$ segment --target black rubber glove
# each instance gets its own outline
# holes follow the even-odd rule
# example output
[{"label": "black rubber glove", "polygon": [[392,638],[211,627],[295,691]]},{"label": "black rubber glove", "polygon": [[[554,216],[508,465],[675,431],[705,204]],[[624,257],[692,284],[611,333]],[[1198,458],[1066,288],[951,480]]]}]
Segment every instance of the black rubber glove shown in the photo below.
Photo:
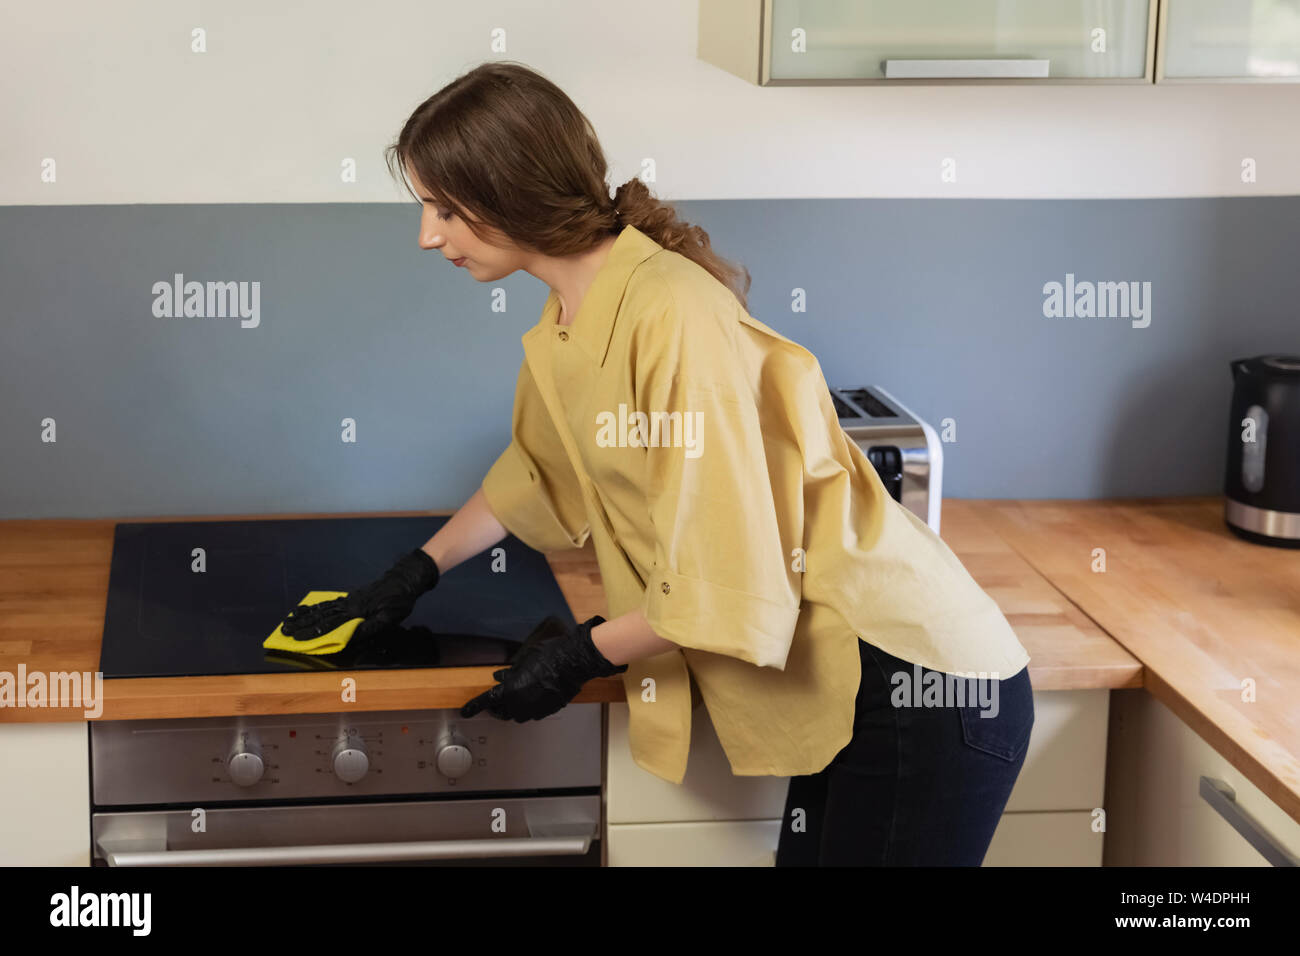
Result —
[{"label": "black rubber glove", "polygon": [[281,630],[288,637],[304,640],[325,634],[352,619],[360,617],[364,619],[352,636],[351,641],[364,641],[375,634],[400,623],[411,613],[418,598],[436,585],[440,573],[433,559],[421,549],[416,549],[400,559],[377,581],[350,592],[346,596],[306,607],[298,606],[282,621]]},{"label": "black rubber glove", "polygon": [[[514,666],[531,657],[542,644],[553,639],[565,636],[571,632],[568,625],[558,617],[551,615],[538,624],[525,640],[521,644],[510,658],[507,664]],[[500,679],[499,675],[505,671],[499,671],[494,674],[494,678]]]},{"label": "black rubber glove", "polygon": [[576,696],[586,682],[594,678],[623,673],[628,665],[615,666],[598,651],[591,639],[591,629],[605,621],[602,617],[596,616],[571,629],[566,628],[556,636],[553,624],[544,621],[517,652],[509,667],[495,672],[493,676],[499,683],[466,703],[460,710],[461,717],[470,718],[485,709],[497,718],[523,722],[546,717],[559,710]]}]

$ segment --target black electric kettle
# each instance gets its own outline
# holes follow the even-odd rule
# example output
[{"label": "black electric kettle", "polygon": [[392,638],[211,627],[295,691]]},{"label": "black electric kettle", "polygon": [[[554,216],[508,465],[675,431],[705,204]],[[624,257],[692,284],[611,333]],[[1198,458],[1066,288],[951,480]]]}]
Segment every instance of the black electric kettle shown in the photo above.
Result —
[{"label": "black electric kettle", "polygon": [[1232,396],[1225,487],[1225,521],[1230,529],[1247,540],[1274,546],[1300,548],[1300,355],[1266,355],[1231,362],[1234,384]]}]

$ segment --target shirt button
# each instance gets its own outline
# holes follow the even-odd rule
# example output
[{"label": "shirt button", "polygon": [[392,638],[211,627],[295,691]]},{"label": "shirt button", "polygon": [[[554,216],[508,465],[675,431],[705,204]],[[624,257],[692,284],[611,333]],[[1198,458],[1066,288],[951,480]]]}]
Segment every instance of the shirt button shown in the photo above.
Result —
[{"label": "shirt button", "polygon": [[666,581],[663,582],[661,587],[662,591],[665,595],[670,593],[670,584]]},{"label": "shirt button", "polygon": [[561,341],[568,341],[568,334],[566,330],[559,330],[558,336]]}]

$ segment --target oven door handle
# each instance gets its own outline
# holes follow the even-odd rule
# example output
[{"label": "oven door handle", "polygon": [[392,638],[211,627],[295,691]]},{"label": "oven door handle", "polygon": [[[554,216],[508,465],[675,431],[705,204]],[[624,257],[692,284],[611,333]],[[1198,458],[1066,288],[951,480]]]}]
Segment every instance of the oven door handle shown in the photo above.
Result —
[{"label": "oven door handle", "polygon": [[428,841],[177,850],[142,846],[140,841],[99,841],[109,867],[148,866],[257,866],[416,861],[436,859],[469,859],[585,855],[590,849],[592,834],[578,836]]}]

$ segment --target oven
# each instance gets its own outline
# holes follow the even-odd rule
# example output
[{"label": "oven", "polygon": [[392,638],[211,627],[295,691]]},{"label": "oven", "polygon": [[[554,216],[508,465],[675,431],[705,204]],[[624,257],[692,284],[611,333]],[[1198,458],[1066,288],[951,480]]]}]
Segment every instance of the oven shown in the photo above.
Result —
[{"label": "oven", "polygon": [[[502,721],[485,712],[465,720],[457,708],[298,714],[91,721],[89,725],[93,865],[103,866],[196,865],[600,865],[603,705],[577,702],[540,721]],[[116,526],[100,665],[106,679],[278,674],[291,697],[297,672],[335,670],[342,676],[383,669],[503,667],[536,624],[550,615],[571,626],[574,618],[545,558],[512,537],[449,571],[400,626],[326,655],[267,649],[263,643],[291,608],[312,590],[348,590],[376,577],[399,556],[429,540],[447,517],[407,516],[120,523]]]},{"label": "oven", "polygon": [[602,704],[571,704],[545,720],[516,723],[481,714],[464,720],[455,709],[210,718],[98,721],[90,723],[93,860],[95,866],[451,865],[600,866]]}]

